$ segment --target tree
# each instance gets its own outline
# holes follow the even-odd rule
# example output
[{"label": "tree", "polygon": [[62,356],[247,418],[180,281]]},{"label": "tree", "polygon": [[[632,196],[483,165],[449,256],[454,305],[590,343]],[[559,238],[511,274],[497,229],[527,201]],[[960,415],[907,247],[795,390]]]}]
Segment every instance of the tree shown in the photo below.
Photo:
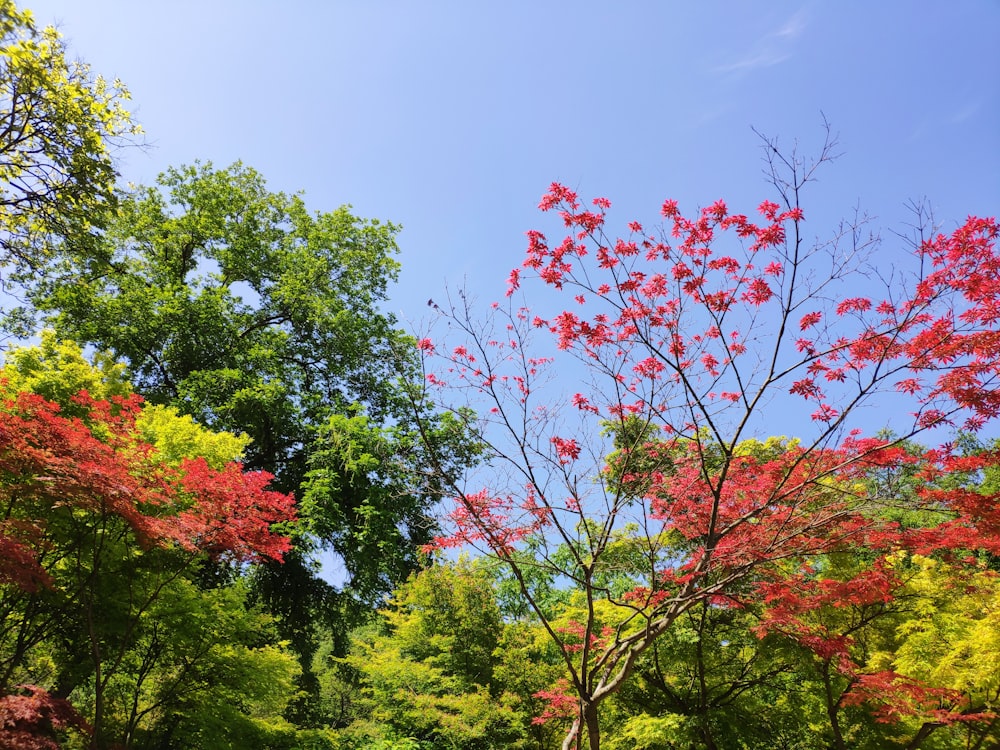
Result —
[{"label": "tree", "polygon": [[[258,172],[239,164],[220,170],[206,164],[167,170],[154,185],[122,197],[117,216],[98,239],[103,260],[83,265],[71,259],[51,263],[32,288],[32,299],[60,335],[108,352],[124,363],[133,386],[148,402],[171,407],[212,429],[247,434],[246,468],[271,472],[277,489],[295,493],[301,505],[294,546],[281,565],[262,565],[254,570],[254,591],[280,619],[283,632],[302,656],[304,686],[314,693],[310,667],[317,629],[334,629],[343,648],[347,633],[418,565],[417,548],[431,539],[434,524],[427,511],[440,495],[436,484],[417,475],[423,451],[398,384],[417,377],[413,345],[381,307],[398,270],[395,225],[356,217],[347,206],[327,213],[310,213],[301,197],[270,192]],[[332,586],[317,575],[319,551],[338,557],[347,575],[341,587]],[[440,440],[459,445],[454,423],[439,426]]]},{"label": "tree", "polygon": [[[419,340],[427,367],[426,388],[412,395],[421,409],[428,401],[460,415],[476,409],[487,470],[450,487],[455,500],[440,546],[472,545],[508,564],[525,598],[563,654],[572,716],[563,748],[600,745],[599,705],[623,686],[643,653],[685,613],[705,602],[720,607],[747,585],[762,599],[767,583],[786,579],[820,556],[865,546],[877,557],[899,549],[997,549],[995,497],[956,491],[919,493],[913,502],[937,514],[933,528],[903,528],[875,512],[884,500],[869,494],[864,478],[873,467],[904,466],[912,461],[901,441],[949,424],[977,431],[1000,411],[1000,356],[996,304],[1000,288],[997,221],[972,217],[954,232],[917,237],[910,272],[886,276],[867,260],[878,244],[862,242],[863,226],[846,226],[830,241],[809,245],[804,235],[803,189],[832,151],[830,141],[813,163],[765,144],[779,203],[763,201],[758,225],[719,201],[687,219],[671,199],[662,204],[663,229],[651,231],[631,221],[627,237],[615,239],[604,233],[610,201],[599,197],[589,211],[567,187],[553,184],[539,208],[557,212],[569,234],[556,244],[539,231],[529,231],[527,258],[509,277],[509,300],[529,273],[557,294],[574,296],[573,308],[545,317],[513,304],[493,306],[493,318],[481,325],[466,296],[441,310],[458,342]],[[584,592],[583,616],[571,637],[557,629],[535,597],[530,570],[544,568]],[[801,439],[773,451],[743,451],[745,439],[772,432],[775,407],[811,417],[797,421]],[[886,414],[899,404],[895,439],[863,436],[863,407],[877,401]],[[590,387],[558,405],[549,380],[572,359]],[[970,469],[970,462],[947,444],[920,457],[927,475]],[[623,592],[607,584],[624,537],[631,538],[632,586]],[[553,334],[555,353],[534,349],[535,329]],[[876,596],[863,577],[841,583]],[[620,612],[610,623],[603,611],[608,602]]]},{"label": "tree", "polygon": [[[219,679],[203,672],[206,660],[232,668],[242,662],[266,661],[271,684],[291,683],[295,668],[279,647],[262,644],[271,621],[228,590],[201,591],[193,582],[200,567],[211,558],[242,564],[268,559],[279,561],[289,548],[289,539],[275,528],[294,519],[293,497],[267,489],[270,474],[245,471],[235,460],[246,441],[234,436],[193,429],[189,421],[156,407],[144,421],[141,401],[120,378],[120,367],[87,368],[79,348],[46,335],[37,350],[15,353],[0,375],[0,612],[0,689],[7,711],[33,706],[72,726],[60,706],[67,699],[85,714],[91,733],[90,747],[132,746],[138,730],[149,730],[149,716],[165,708],[176,708],[177,694],[191,696]],[[54,387],[65,399],[61,404],[25,389],[30,384],[44,391]],[[212,624],[193,633],[181,624],[195,618]],[[210,631],[228,643],[224,655],[216,654]],[[178,449],[177,432],[192,436],[186,451]],[[42,733],[49,731],[43,721],[19,713]],[[95,393],[68,387],[88,383]],[[21,696],[21,683],[38,685]],[[152,683],[157,683],[155,699],[147,697]]]},{"label": "tree", "polygon": [[[225,748],[264,747],[287,735],[295,736],[294,727],[281,716],[294,695],[299,666],[294,653],[278,640],[273,617],[250,604],[245,582],[205,589],[195,582],[180,576],[162,587],[138,620],[119,666],[107,683],[105,734],[123,748],[183,747],[188,748]],[[78,688],[71,696],[89,716],[94,695],[89,685]]]},{"label": "tree", "polygon": [[[829,747],[908,747],[965,745],[981,746],[992,737],[996,718],[992,710],[1000,674],[992,667],[996,636],[993,616],[998,574],[987,565],[992,555],[945,547],[924,537],[940,533],[938,518],[944,503],[927,503],[929,497],[969,503],[970,491],[987,503],[996,497],[988,478],[996,472],[995,450],[963,435],[958,442],[968,461],[950,474],[934,478],[921,470],[922,448],[908,446],[914,462],[889,473],[883,466],[872,474],[880,497],[889,485],[893,504],[887,515],[909,529],[920,530],[922,554],[902,550],[876,556],[865,549],[828,555],[785,579],[764,584],[765,599],[757,632],[782,633],[809,656],[793,666],[802,679],[815,683],[824,699]],[[984,464],[979,460],[984,452],[988,457],[988,469],[968,471]],[[914,495],[923,496],[924,502],[912,502]]]},{"label": "tree", "polygon": [[824,748],[823,737],[816,734],[819,691],[804,689],[804,680],[795,668],[810,657],[773,634],[762,640],[754,632],[760,614],[748,608],[720,607],[703,602],[687,611],[638,658],[632,676],[606,705],[610,715],[603,723],[609,748],[636,746],[638,737],[648,736],[650,748],[799,748]]},{"label": "tree", "polygon": [[528,649],[515,645],[518,639],[507,637],[508,625],[503,621],[489,574],[465,560],[456,563],[433,565],[419,572],[398,588],[377,624],[354,632],[351,651],[342,661],[342,668],[352,672],[358,680],[356,718],[344,731],[344,737],[384,737],[387,732],[432,745],[473,749],[544,747],[531,739],[530,717],[519,704],[523,698],[512,689],[529,675],[516,670],[530,662]]},{"label": "tree", "polygon": [[[326,433],[325,446],[350,444],[338,436],[344,420],[330,426],[330,418],[352,417],[376,431],[388,420],[402,416],[395,383],[413,362],[405,337],[379,308],[397,271],[395,225],[355,218],[346,206],[330,213],[310,214],[300,197],[268,192],[260,174],[237,163],[220,171],[209,165],[173,169],[160,176],[157,187],[140,188],[122,200],[119,216],[101,239],[108,263],[86,267],[72,262],[52,265],[33,289],[33,300],[60,335],[95,346],[125,363],[133,387],[153,404],[168,404],[208,426],[247,434],[246,467],[270,471],[283,491],[299,491],[305,481],[319,432]],[[381,509],[402,524],[410,539],[383,551],[386,556],[403,555],[412,570],[414,545],[427,540],[418,515],[426,497],[398,498],[401,507]],[[347,512],[335,530],[331,519],[317,519],[325,539],[353,528]],[[347,558],[348,567],[367,562]]]},{"label": "tree", "polygon": [[4,281],[25,281],[51,253],[53,239],[65,241],[71,253],[85,259],[92,250],[90,242],[116,202],[114,186],[116,176],[111,148],[139,131],[123,107],[129,97],[124,85],[93,76],[86,63],[68,60],[64,43],[53,27],[38,30],[29,11],[19,10],[12,0],[1,0],[0,5],[0,231],[0,269],[7,277]]},{"label": "tree", "polygon": [[394,225],[358,219],[345,207],[330,213],[310,214],[300,197],[268,192],[260,174],[237,163],[220,171],[209,165],[175,168],[161,175],[155,187],[140,188],[122,198],[118,216],[100,239],[106,263],[85,266],[71,261],[51,264],[32,290],[37,307],[48,314],[58,335],[97,346],[125,363],[132,385],[152,403],[173,405],[209,427],[246,432],[253,440],[247,451],[247,467],[271,471],[282,488],[296,489],[304,478],[311,434],[332,414],[359,408],[380,420],[391,408],[400,334],[378,307],[397,271]]},{"label": "tree", "polygon": [[19,692],[0,697],[0,728],[4,729],[0,737],[0,747],[4,750],[59,750],[56,733],[71,728],[84,731],[86,726],[78,713],[64,700],[55,699],[43,690],[34,686],[28,686]]}]

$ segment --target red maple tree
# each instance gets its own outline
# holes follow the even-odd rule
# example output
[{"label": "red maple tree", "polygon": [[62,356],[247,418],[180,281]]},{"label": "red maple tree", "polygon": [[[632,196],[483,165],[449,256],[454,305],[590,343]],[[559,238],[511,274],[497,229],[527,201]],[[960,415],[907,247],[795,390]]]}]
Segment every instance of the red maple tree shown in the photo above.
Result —
[{"label": "red maple tree", "polygon": [[59,750],[58,732],[70,728],[88,731],[89,727],[67,701],[55,698],[36,686],[23,686],[19,690],[0,697],[0,750]]},{"label": "red maple tree", "polygon": [[[274,524],[294,520],[294,497],[266,489],[271,476],[263,472],[245,472],[237,462],[213,470],[204,459],[188,459],[175,466],[160,459],[154,446],[141,440],[135,421],[143,402],[138,396],[105,401],[81,392],[73,400],[85,416],[63,416],[59,406],[33,393],[10,394],[0,405],[0,596],[7,617],[1,635],[6,641],[0,669],[0,724],[12,747],[56,747],[54,733],[62,727],[86,728],[67,703],[37,687],[10,684],[32,648],[46,639],[70,611],[83,613],[81,624],[94,644],[96,713],[91,724],[101,726],[102,692],[120,657],[110,654],[92,618],[100,607],[102,549],[122,544],[140,550],[161,549],[168,553],[157,560],[171,569],[163,575],[181,575],[206,556],[240,562],[268,559],[280,561],[290,546],[289,538],[274,530]],[[136,600],[129,616],[137,620],[150,603]],[[55,612],[44,605],[49,593]]]},{"label": "red maple tree", "polygon": [[[504,561],[564,659],[575,710],[563,748],[600,745],[598,705],[622,685],[641,653],[685,611],[703,600],[738,606],[735,592],[760,602],[808,596],[797,584],[825,585],[797,572],[818,556],[862,546],[881,556],[895,550],[1000,549],[998,499],[967,490],[925,490],[912,502],[937,514],[929,527],[904,529],[889,520],[863,479],[876,469],[919,462],[928,476],[995,461],[991,453],[969,459],[947,444],[916,457],[902,448],[903,441],[951,427],[976,432],[1000,412],[1000,272],[996,220],[971,217],[955,231],[921,236],[886,274],[853,230],[828,243],[806,243],[800,194],[816,167],[828,159],[830,142],[813,164],[767,146],[781,202],[763,201],[754,220],[719,201],[688,218],[669,199],[661,206],[662,225],[650,231],[637,221],[618,239],[604,231],[611,202],[599,197],[587,208],[572,189],[553,183],[539,207],[559,216],[567,234],[553,243],[540,231],[529,231],[527,257],[508,279],[508,300],[529,276],[572,300],[572,307],[543,318],[520,306],[493,304],[493,315],[482,324],[465,295],[442,309],[458,345],[420,338],[427,372],[424,397],[466,419],[484,447],[484,468],[455,487],[448,533],[437,540],[439,546],[471,545]],[[581,633],[571,639],[551,625],[532,585],[531,568],[540,568],[579,587],[587,601]],[[609,567],[624,539],[643,562],[630,571],[635,585],[623,595],[607,583]],[[892,596],[876,576],[828,583],[828,595]],[[874,405],[882,408],[895,437],[865,436],[865,417]],[[746,439],[774,434],[780,417],[803,435],[750,448]],[[614,633],[604,632],[596,603],[603,598],[621,608]],[[588,385],[568,397],[555,395],[558,382],[577,377]],[[533,337],[539,331],[553,334],[555,351],[538,355]],[[915,696],[928,687],[893,683]],[[810,646],[819,650],[836,647],[817,638]]]}]

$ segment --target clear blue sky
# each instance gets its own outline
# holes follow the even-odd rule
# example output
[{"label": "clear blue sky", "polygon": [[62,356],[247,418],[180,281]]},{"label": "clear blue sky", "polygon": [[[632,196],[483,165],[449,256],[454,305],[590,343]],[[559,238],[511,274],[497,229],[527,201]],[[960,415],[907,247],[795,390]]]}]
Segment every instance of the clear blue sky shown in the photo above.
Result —
[{"label": "clear blue sky", "polygon": [[263,173],[274,190],[304,190],[309,206],[322,211],[350,202],[358,214],[400,222],[403,274],[389,307],[407,320],[425,316],[427,299],[463,279],[487,301],[502,295],[507,272],[523,258],[525,230],[545,225],[535,207],[549,182],[562,181],[588,196],[611,197],[621,226],[633,218],[652,225],[663,198],[674,197],[687,211],[721,198],[745,213],[771,194],[761,175],[761,149],[751,126],[810,152],[820,145],[822,112],[839,134],[843,158],[826,168],[804,202],[812,230],[823,236],[857,205],[878,217],[885,230],[902,229],[908,200],[927,198],[946,228],[972,214],[995,215],[1000,205],[1000,5],[996,0],[905,0],[825,2],[511,1],[500,2],[372,0],[276,3],[262,0],[25,0],[40,24],[57,24],[77,55],[106,77],[119,77],[132,89],[134,110],[152,148],[122,154],[122,179],[146,183],[164,168],[201,159],[223,166],[239,158]]}]

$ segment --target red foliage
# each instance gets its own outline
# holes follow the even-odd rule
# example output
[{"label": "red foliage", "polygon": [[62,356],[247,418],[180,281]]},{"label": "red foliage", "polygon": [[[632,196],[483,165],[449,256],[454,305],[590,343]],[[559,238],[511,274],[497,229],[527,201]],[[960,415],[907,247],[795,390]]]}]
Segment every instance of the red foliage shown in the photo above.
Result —
[{"label": "red foliage", "polygon": [[290,539],[272,532],[271,524],[291,520],[294,514],[293,497],[265,489],[273,476],[265,472],[244,472],[240,463],[230,463],[220,471],[210,468],[203,458],[182,462],[180,485],[194,499],[189,508],[168,519],[165,535],[174,532],[176,541],[192,549],[204,550],[214,556],[225,555],[244,560],[267,558],[278,560],[290,549]]},{"label": "red foliage", "polygon": [[263,473],[246,473],[235,463],[218,472],[209,468],[203,460],[186,461],[176,470],[158,462],[154,448],[138,439],[134,422],[142,401],[137,397],[111,403],[93,400],[83,392],[75,400],[89,409],[86,419],[63,417],[56,405],[34,394],[22,393],[3,405],[0,426],[0,499],[8,509],[7,518],[0,523],[0,579],[31,592],[49,583],[48,575],[37,560],[50,544],[45,524],[56,514],[67,512],[118,517],[128,525],[142,546],[176,544],[186,549],[250,560],[264,557],[279,560],[288,547],[288,538],[270,531],[271,524],[294,518],[293,497],[264,489],[271,477]]},{"label": "red foliage", "polygon": [[58,733],[62,730],[73,728],[83,731],[90,731],[86,723],[67,701],[53,697],[44,690],[32,685],[21,686],[22,692],[0,697],[0,750],[59,750]]},{"label": "red foliage", "polygon": [[573,719],[578,713],[578,698],[566,679],[560,679],[552,690],[538,691],[532,697],[545,701],[546,706],[542,712],[532,720],[532,724],[541,725],[555,719]]},{"label": "red foliage", "polygon": [[[885,520],[864,481],[876,470],[919,470],[931,476],[983,467],[944,449],[913,456],[899,442],[941,425],[975,431],[1000,414],[1000,227],[994,219],[971,218],[953,234],[936,236],[917,248],[914,278],[870,295],[871,278],[852,278],[839,259],[801,246],[802,210],[764,201],[757,224],[719,201],[686,219],[675,201],[664,202],[665,233],[644,233],[640,222],[629,222],[629,238],[611,240],[603,230],[610,202],[599,198],[588,211],[572,190],[554,183],[539,205],[543,212],[557,211],[569,233],[552,244],[541,231],[529,231],[526,259],[509,277],[508,297],[531,275],[574,299],[574,308],[543,318],[512,307],[503,339],[477,328],[464,309],[450,311],[454,327],[470,337],[445,358],[449,375],[428,374],[431,389],[463,393],[460,404],[440,399],[455,411],[470,403],[503,438],[485,432],[497,464],[506,463],[513,483],[471,494],[456,486],[451,532],[439,545],[481,543],[516,567],[510,551],[526,538],[549,535],[570,545],[586,521],[588,551],[575,562],[579,569],[591,564],[629,517],[652,538],[662,529],[683,541],[669,560],[657,560],[644,585],[625,598],[658,623],[650,639],[694,601],[717,599],[759,581],[752,595],[769,607],[768,627],[795,630],[799,614],[817,606],[864,605],[891,600],[897,583],[891,571],[878,563],[856,580],[836,581],[800,572],[811,557],[864,545],[875,557],[902,548],[922,553],[982,548],[1000,554],[1000,499],[968,490],[923,488],[913,509],[933,509],[942,522],[930,528],[905,529]],[[595,388],[569,399],[582,430],[575,439],[547,405],[530,405],[549,360],[531,360],[523,351],[533,329],[548,329],[558,348],[588,366]],[[770,453],[743,455],[737,446],[757,428],[773,429],[762,411],[776,399],[811,416],[813,437]],[[572,670],[581,707],[616,689],[639,647],[639,636],[602,646],[600,679]],[[896,442],[845,434],[859,408],[885,395],[906,403]],[[648,437],[620,452],[617,466],[585,463],[601,452],[582,450],[603,422],[626,434],[632,416],[648,429]],[[799,640],[830,660],[846,653],[850,639],[815,629],[795,633]],[[431,340],[420,340],[424,357],[436,356]],[[647,468],[666,455],[669,467]]]},{"label": "red foliage", "polygon": [[51,578],[38,562],[32,545],[20,540],[35,540],[39,535],[38,523],[26,521],[9,520],[0,524],[0,583],[11,583],[31,594],[51,584]]},{"label": "red foliage", "polygon": [[[846,542],[871,541],[875,528],[855,510],[861,500],[845,488],[873,466],[906,460],[899,449],[850,437],[838,448],[802,447],[769,461],[733,455],[719,471],[710,471],[696,431],[706,428],[724,443],[716,422],[726,402],[747,413],[763,394],[778,388],[813,405],[812,419],[833,432],[861,400],[885,388],[912,396],[915,420],[909,434],[946,423],[975,429],[1000,411],[1000,317],[1000,265],[994,244],[1000,230],[994,219],[971,219],[952,235],[935,237],[918,249],[934,268],[913,289],[877,302],[859,295],[831,301],[825,295],[811,299],[818,308],[790,319],[803,336],[793,343],[772,331],[803,306],[779,280],[788,275],[788,225],[802,221],[802,212],[765,201],[759,208],[763,224],[732,214],[721,200],[687,220],[671,200],[663,205],[676,245],[652,234],[640,240],[609,242],[603,233],[607,200],[594,201],[597,211],[584,210],[574,191],[554,183],[539,205],[543,211],[557,211],[572,234],[552,247],[541,232],[530,231],[525,268],[556,289],[572,287],[605,305],[589,317],[566,310],[549,321],[532,318],[554,334],[559,349],[573,350],[600,373],[613,374],[613,391],[571,397],[578,410],[609,420],[644,413],[673,438],[674,471],[654,477],[646,498],[654,518],[711,549],[712,565],[732,568],[830,550]],[[538,528],[537,514],[518,527],[507,509],[518,504],[486,491],[461,497],[453,543],[494,539],[503,548]],[[498,403],[491,412],[502,413],[505,384],[515,383],[517,400],[524,405],[532,389],[524,375],[498,375],[498,366],[475,366],[465,345],[455,348],[449,372]],[[945,502],[960,525],[987,545],[997,522],[988,501],[954,492]],[[549,436],[558,465],[572,464],[580,458],[580,445],[573,437]],[[750,358],[762,359],[762,350],[744,345],[750,338],[775,348],[770,374],[751,369]],[[716,254],[711,245],[727,232],[736,233],[745,258]],[[518,342],[477,341],[487,359],[491,350],[514,361]],[[593,269],[577,268],[592,251],[611,283],[592,282]],[[722,333],[726,319],[747,330]],[[753,311],[766,306],[775,317],[766,321]],[[429,383],[445,388],[447,380],[431,375]],[[721,383],[731,381],[739,390],[716,390]],[[528,321],[527,310],[520,310],[513,323]],[[426,338],[420,346],[426,355],[434,350]]]},{"label": "red foliage", "polygon": [[905,676],[891,671],[858,675],[850,690],[844,697],[844,705],[859,705],[865,703],[874,706],[876,720],[883,723],[893,723],[907,717],[919,716],[925,721],[943,725],[990,720],[996,717],[995,711],[969,710],[968,697],[957,690],[928,686]]}]

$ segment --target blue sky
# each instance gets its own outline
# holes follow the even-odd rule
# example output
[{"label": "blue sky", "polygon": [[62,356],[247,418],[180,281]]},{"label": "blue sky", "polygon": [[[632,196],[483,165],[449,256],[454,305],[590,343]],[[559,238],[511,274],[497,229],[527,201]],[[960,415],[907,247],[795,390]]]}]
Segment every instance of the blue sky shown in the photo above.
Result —
[{"label": "blue sky", "polygon": [[613,201],[619,227],[632,218],[654,224],[662,199],[673,197],[689,212],[720,197],[744,213],[772,194],[762,177],[761,148],[753,127],[809,154],[821,145],[823,114],[839,134],[841,158],[823,170],[804,200],[810,227],[821,237],[857,206],[878,217],[885,231],[904,228],[907,201],[926,198],[947,229],[971,214],[995,215],[1000,202],[1000,3],[995,0],[848,2],[594,2],[342,1],[184,0],[27,0],[39,23],[59,25],[75,54],[91,63],[95,72],[125,81],[151,148],[121,154],[122,179],[147,183],[166,167],[202,159],[223,166],[239,158],[263,173],[273,190],[304,191],[310,207],[323,211],[350,202],[359,215],[398,222],[403,272],[389,308],[413,322],[425,315],[427,297],[440,296],[446,284],[466,283],[487,302],[502,295],[507,272],[523,258],[525,230],[546,226],[535,205],[552,180]]}]

